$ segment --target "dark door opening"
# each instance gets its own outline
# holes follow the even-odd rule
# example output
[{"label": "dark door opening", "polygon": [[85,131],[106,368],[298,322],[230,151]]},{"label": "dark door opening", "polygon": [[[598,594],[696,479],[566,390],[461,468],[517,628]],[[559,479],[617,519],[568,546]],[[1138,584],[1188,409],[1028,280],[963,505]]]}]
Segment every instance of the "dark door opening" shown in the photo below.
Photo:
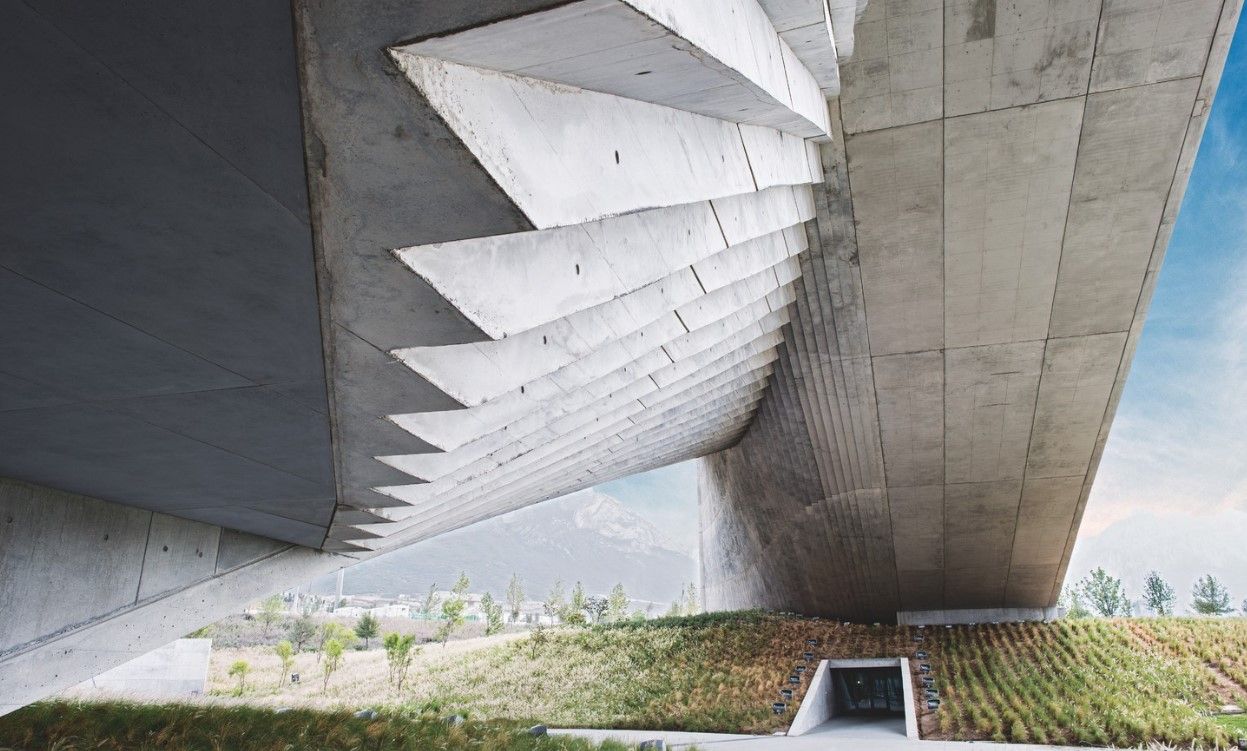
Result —
[{"label": "dark door opening", "polygon": [[835,714],[847,716],[904,716],[905,707],[900,669],[894,668],[847,668],[830,671],[833,682]]}]

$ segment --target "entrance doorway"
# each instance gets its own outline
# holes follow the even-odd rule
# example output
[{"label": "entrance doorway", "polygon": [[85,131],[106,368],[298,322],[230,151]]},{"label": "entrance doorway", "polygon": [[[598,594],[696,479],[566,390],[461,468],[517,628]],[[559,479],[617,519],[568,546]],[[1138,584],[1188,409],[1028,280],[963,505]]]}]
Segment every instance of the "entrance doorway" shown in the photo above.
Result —
[{"label": "entrance doorway", "polygon": [[885,717],[889,716],[904,717],[905,701],[901,673],[897,667],[863,667],[859,668],[839,668],[830,671],[834,696],[835,715],[844,716]]},{"label": "entrance doorway", "polygon": [[793,736],[815,733],[850,738],[894,738],[898,736],[919,739],[908,658],[863,658],[859,659],[827,659],[820,661],[802,702],[787,734]]}]

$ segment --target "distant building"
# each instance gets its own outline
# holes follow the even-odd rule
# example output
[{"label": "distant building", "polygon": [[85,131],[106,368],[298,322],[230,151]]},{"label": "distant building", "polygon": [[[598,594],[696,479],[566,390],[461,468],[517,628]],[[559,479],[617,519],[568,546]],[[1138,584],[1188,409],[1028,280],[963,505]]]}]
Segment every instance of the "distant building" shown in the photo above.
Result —
[{"label": "distant building", "polygon": [[399,603],[391,603],[370,608],[367,612],[377,618],[412,618],[411,605]]}]

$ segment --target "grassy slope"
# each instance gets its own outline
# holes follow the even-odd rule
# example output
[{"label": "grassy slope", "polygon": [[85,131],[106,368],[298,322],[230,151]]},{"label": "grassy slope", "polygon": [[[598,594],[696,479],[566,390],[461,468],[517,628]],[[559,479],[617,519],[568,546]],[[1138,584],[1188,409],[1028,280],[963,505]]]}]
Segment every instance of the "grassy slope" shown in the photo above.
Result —
[{"label": "grassy slope", "polygon": [[1130,746],[1156,740],[1180,746],[1226,744],[1239,734],[1207,716],[1223,703],[1247,701],[1247,620],[1147,619],[925,629],[854,625],[751,613],[736,613],[548,633],[542,645],[526,637],[477,649],[428,647],[400,696],[385,685],[385,659],[376,652],[347,654],[347,665],[323,692],[310,655],[302,686],[277,688],[276,657],[254,656],[250,692],[241,701],[286,705],[395,707],[398,713],[462,713],[474,718],[499,718],[564,726],[631,727],[718,731],[768,732],[786,725],[793,715],[775,716],[768,709],[811,638],[820,641],[814,651],[820,657],[912,656],[917,649],[927,650],[944,706],[937,712],[921,711],[920,720],[925,737]]},{"label": "grassy slope", "polygon": [[[549,723],[564,726],[633,727],[710,731],[767,732],[784,727],[793,715],[774,716],[769,709],[810,638],[819,639],[818,657],[912,656],[919,648],[928,651],[944,706],[935,713],[920,707],[920,725],[926,738],[1131,746],[1151,739],[1180,745],[1226,743],[1230,734],[1206,715],[1222,704],[1247,700],[1247,621],[1194,619],[1098,620],[926,629],[924,643],[913,642],[917,628],[855,625],[752,613],[735,613],[551,633],[536,651],[528,637],[477,651],[440,655],[440,647],[429,647],[401,696],[384,686],[384,664],[381,655],[349,655],[358,662],[352,674],[334,678],[325,694],[318,683],[248,698],[275,703],[307,702],[315,705],[385,703]],[[256,658],[257,685],[274,686],[276,659]]]},{"label": "grassy slope", "polygon": [[[332,712],[296,710],[281,713],[249,707],[208,707],[188,705],[149,705],[118,703],[43,703],[0,718],[0,749],[78,751],[283,751],[306,748],[322,751],[413,751],[485,749],[492,751],[590,751],[599,747],[585,740],[560,737],[533,738],[521,725],[509,722],[469,722],[453,727],[434,717],[389,713],[373,721],[357,719],[345,711]],[[611,742],[601,745],[601,751],[622,751],[628,747]]]}]

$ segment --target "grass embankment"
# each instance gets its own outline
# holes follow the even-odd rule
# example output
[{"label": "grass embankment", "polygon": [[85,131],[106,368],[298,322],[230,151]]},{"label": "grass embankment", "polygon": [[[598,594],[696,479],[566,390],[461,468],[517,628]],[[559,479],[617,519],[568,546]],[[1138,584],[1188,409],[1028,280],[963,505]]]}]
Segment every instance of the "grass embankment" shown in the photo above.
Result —
[{"label": "grass embankment", "polygon": [[518,723],[501,721],[448,724],[435,717],[390,712],[373,720],[358,719],[344,711],[294,710],[278,713],[271,710],[242,706],[148,705],[115,702],[101,703],[61,703],[37,704],[0,718],[0,750],[113,751],[285,751],[292,749],[315,749],[319,751],[450,751],[487,749],[491,751],[622,751],[630,747],[609,741],[600,746],[582,739],[555,736],[533,737]]},{"label": "grass embankment", "polygon": [[[1239,720],[1212,716],[1223,704],[1247,702],[1247,619],[1147,619],[1063,621],[1051,624],[1010,624],[917,630],[909,627],[852,625],[750,612],[546,632],[542,641],[524,637],[471,650],[472,645],[428,646],[400,694],[387,685],[384,658],[376,651],[350,653],[325,690],[314,669],[314,655],[305,655],[301,685],[281,684],[277,658],[267,653],[238,653],[253,661],[246,694],[238,699],[210,698],[205,701],[265,703],[275,706],[379,707],[385,715],[461,715],[567,727],[639,728],[764,733],[785,727],[797,709],[776,717],[769,708],[807,648],[820,658],[895,657],[926,651],[943,705],[936,711],[918,708],[924,738],[1086,745],[1137,746],[1155,742],[1178,746],[1227,746],[1242,733],[1231,725]],[[236,653],[224,649],[213,663],[226,666]],[[217,691],[226,691],[234,682],[214,675]],[[798,703],[808,679],[796,690]]]},{"label": "grass embankment", "polygon": [[[918,707],[924,738],[1131,746],[1153,741],[1181,745],[1226,745],[1239,734],[1209,716],[1223,704],[1247,702],[1247,621],[1240,619],[1147,619],[1063,621],[1051,624],[1009,624],[943,629],[856,625],[753,613],[733,613],[547,633],[545,644],[535,645],[529,637],[484,649],[440,655],[441,647],[428,647],[401,696],[385,686],[383,658],[365,653],[350,655],[356,665],[322,691],[319,680],[283,689],[261,688],[248,701],[363,706],[370,702],[569,726],[646,728],[730,732],[771,732],[790,723],[795,708],[777,717],[769,709],[810,639],[817,639],[816,656],[830,658],[914,656],[917,650],[927,651],[943,704],[937,712]],[[256,686],[275,686],[276,658],[256,657]],[[218,688],[231,685],[221,675]]]}]

